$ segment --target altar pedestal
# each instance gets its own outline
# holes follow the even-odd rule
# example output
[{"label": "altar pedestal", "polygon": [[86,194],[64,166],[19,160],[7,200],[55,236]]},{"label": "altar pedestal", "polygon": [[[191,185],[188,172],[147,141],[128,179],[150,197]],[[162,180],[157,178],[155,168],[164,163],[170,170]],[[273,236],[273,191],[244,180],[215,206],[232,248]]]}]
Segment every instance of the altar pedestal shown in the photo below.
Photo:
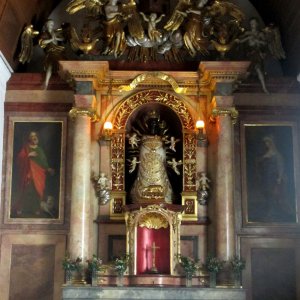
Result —
[{"label": "altar pedestal", "polygon": [[93,300],[98,299],[107,300],[119,299],[128,300],[140,299],[147,300],[161,300],[165,299],[180,300],[222,300],[246,300],[246,294],[244,289],[222,288],[197,288],[189,287],[191,288],[159,287],[85,287],[63,287],[62,294],[62,300],[78,300],[76,299]]}]

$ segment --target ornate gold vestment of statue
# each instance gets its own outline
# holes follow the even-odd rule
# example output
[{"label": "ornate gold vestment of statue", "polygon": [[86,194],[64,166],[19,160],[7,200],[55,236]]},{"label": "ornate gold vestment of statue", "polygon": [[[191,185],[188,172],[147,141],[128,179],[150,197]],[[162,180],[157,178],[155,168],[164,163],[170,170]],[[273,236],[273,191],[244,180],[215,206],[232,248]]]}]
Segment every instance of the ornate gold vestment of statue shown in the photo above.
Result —
[{"label": "ornate gold vestment of statue", "polygon": [[159,201],[163,201],[168,203],[172,203],[172,189],[166,171],[166,155],[162,138],[163,137],[157,136],[146,135],[142,137],[140,152],[140,164],[137,177],[133,185],[131,192],[132,202],[137,203]]}]

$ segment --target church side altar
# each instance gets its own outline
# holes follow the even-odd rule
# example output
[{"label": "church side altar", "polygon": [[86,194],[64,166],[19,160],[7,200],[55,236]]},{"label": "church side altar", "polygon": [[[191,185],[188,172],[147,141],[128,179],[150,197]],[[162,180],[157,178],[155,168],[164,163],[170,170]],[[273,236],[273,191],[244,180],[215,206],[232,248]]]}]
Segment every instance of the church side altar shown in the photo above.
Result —
[{"label": "church side altar", "polygon": [[115,299],[130,300],[136,299],[151,300],[194,300],[246,300],[246,293],[244,289],[226,288],[195,288],[191,287],[189,288],[181,287],[177,288],[173,287],[104,287],[94,287],[86,286],[84,287],[66,286],[62,288],[62,300],[72,300],[81,299],[90,300],[94,299],[111,300]]}]

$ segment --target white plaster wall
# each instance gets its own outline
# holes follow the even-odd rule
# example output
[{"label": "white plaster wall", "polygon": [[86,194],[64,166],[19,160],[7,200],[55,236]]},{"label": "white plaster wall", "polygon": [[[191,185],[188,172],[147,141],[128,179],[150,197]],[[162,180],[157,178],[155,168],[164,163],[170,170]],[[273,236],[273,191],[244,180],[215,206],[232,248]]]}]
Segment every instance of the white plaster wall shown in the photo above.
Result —
[{"label": "white plaster wall", "polygon": [[[1,51],[0,52],[0,170],[2,170],[3,150],[3,139],[4,119],[4,105],[6,89],[6,84],[11,75],[13,71]],[[0,186],[0,190],[1,190],[2,178],[1,176]],[[1,193],[0,195],[0,200],[1,198]]]}]

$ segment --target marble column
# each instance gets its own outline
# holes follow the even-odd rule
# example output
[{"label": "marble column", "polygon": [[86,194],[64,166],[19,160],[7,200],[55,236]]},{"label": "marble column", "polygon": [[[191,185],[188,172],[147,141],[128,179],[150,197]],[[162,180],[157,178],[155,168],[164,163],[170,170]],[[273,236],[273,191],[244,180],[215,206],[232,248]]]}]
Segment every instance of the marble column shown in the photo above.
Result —
[{"label": "marble column", "polygon": [[90,195],[91,183],[91,122],[95,120],[96,116],[94,110],[95,96],[91,95],[75,95],[75,105],[70,112],[70,116],[74,121],[73,157],[72,160],[72,179],[71,202],[70,229],[68,248],[71,258],[81,257],[84,261],[91,256],[92,249],[90,233],[92,227],[93,217],[91,211]]},{"label": "marble column", "polygon": [[[202,142],[197,144],[197,173],[202,172],[208,173],[207,172],[207,143]],[[204,233],[202,239],[202,247],[200,247],[199,252],[199,257],[201,257],[201,260],[205,261],[207,254],[207,226],[206,224],[203,228]],[[201,221],[206,221],[208,217],[208,205],[206,204],[202,204],[198,202],[198,219]]]},{"label": "marble column", "polygon": [[234,215],[233,192],[233,123],[238,114],[233,105],[233,96],[215,96],[213,100],[214,106],[212,111],[212,115],[215,119],[218,135],[217,158],[216,192],[215,207],[215,217],[216,251],[216,256],[222,260],[229,260],[235,253]]},{"label": "marble column", "polygon": [[[0,159],[0,170],[2,170],[2,166],[3,144],[3,138],[4,118],[4,105],[6,89],[6,84],[11,75],[13,71],[6,60],[1,51],[0,52],[0,71],[1,69],[0,76]],[[0,191],[1,189],[1,185],[2,179],[0,182]]]}]

